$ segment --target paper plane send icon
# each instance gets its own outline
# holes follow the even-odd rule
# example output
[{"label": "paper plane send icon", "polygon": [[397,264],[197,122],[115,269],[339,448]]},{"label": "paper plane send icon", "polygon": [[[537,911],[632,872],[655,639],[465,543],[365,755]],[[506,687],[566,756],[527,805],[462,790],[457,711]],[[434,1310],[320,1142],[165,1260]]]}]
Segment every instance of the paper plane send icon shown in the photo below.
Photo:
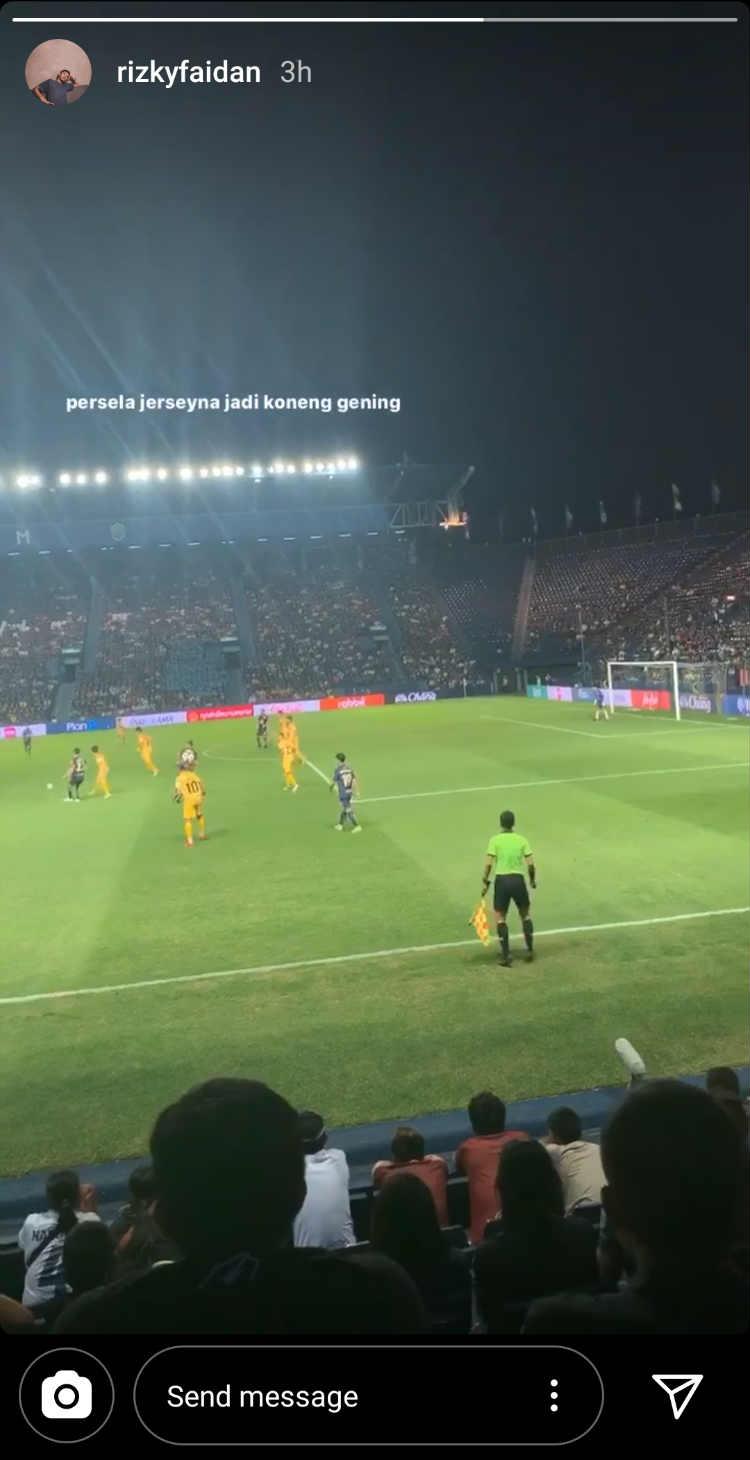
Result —
[{"label": "paper plane send icon", "polygon": [[679,1419],[684,1412],[700,1384],[703,1378],[703,1374],[653,1374],[652,1378],[664,1391],[669,1397],[674,1418]]}]

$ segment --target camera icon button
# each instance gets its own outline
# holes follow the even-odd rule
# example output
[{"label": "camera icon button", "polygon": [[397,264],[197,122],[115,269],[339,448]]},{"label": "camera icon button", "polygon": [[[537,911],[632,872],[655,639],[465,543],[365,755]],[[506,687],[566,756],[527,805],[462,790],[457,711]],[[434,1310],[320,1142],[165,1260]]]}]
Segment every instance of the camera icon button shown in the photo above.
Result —
[{"label": "camera icon button", "polygon": [[22,1376],[19,1388],[19,1404],[21,1412],[29,1427],[46,1440],[59,1443],[79,1443],[91,1438],[101,1430],[110,1418],[114,1404],[115,1391],[111,1375],[102,1362],[92,1354],[81,1348],[49,1349],[32,1361]]}]

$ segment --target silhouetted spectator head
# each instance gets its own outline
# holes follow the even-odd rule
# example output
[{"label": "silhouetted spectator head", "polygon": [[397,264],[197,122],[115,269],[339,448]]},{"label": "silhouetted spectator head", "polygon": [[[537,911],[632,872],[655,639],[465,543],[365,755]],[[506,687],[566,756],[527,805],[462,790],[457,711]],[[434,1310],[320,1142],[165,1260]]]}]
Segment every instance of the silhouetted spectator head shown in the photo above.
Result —
[{"label": "silhouetted spectator head", "polygon": [[411,1273],[416,1269],[428,1266],[444,1257],[445,1251],[434,1200],[430,1190],[418,1177],[403,1172],[390,1178],[375,1199],[373,1211],[371,1241],[374,1248],[390,1257]]},{"label": "silhouetted spectator head", "polygon": [[79,1175],[71,1170],[62,1170],[51,1174],[46,1183],[46,1191],[49,1207],[58,1214],[58,1231],[67,1233],[77,1224],[77,1212],[81,1197]]},{"label": "silhouetted spectator head", "polygon": [[316,1112],[308,1111],[301,1111],[298,1116],[300,1137],[305,1155],[312,1155],[323,1149],[327,1142],[327,1133],[322,1116]]},{"label": "silhouetted spectator head", "polygon": [[711,1097],[733,1125],[740,1140],[742,1149],[747,1150],[748,1140],[748,1117],[741,1097],[730,1092],[718,1085],[709,1092]]},{"label": "silhouetted spectator head", "polygon": [[153,1166],[149,1164],[145,1164],[133,1169],[128,1179],[128,1188],[134,1205],[146,1208],[156,1200],[156,1187]]},{"label": "silhouetted spectator head", "polygon": [[723,1092],[740,1098],[741,1093],[739,1079],[734,1069],[730,1067],[713,1067],[706,1073],[706,1088],[710,1093]]},{"label": "silhouetted spectator head", "polygon": [[65,1280],[75,1296],[107,1284],[113,1278],[115,1259],[115,1248],[110,1230],[106,1223],[98,1221],[78,1222],[66,1237],[63,1248],[63,1268]]},{"label": "silhouetted spectator head", "polygon": [[564,1216],[564,1200],[561,1180],[546,1148],[537,1141],[513,1141],[508,1143],[501,1152],[498,1163],[497,1189],[504,1230],[527,1230],[551,1219]]},{"label": "silhouetted spectator head", "polygon": [[472,1097],[468,1106],[468,1112],[473,1131],[477,1135],[503,1134],[505,1128],[506,1110],[504,1102],[493,1093],[485,1091]]},{"label": "silhouetted spectator head", "polygon": [[297,1113],[285,1099],[262,1083],[243,1079],[213,1079],[190,1090],[158,1116],[150,1143],[158,1196],[156,1216],[160,1228],[188,1256],[221,1258],[244,1252],[262,1256],[285,1243],[305,1196],[304,1158]]},{"label": "silhouetted spectator head", "polygon": [[602,1159],[607,1183],[602,1194],[608,1220],[623,1248],[657,1267],[685,1266],[686,1272],[713,1267],[724,1258],[736,1229],[736,1216],[742,1192],[742,1164],[736,1132],[717,1102],[703,1090],[671,1080],[652,1081],[630,1092],[609,1122],[602,1135]]},{"label": "silhouetted spectator head", "polygon": [[582,1132],[580,1119],[575,1111],[569,1107],[561,1107],[551,1112],[548,1118],[548,1130],[555,1143],[561,1145],[566,1145],[572,1142],[581,1140]]},{"label": "silhouetted spectator head", "polygon": [[404,1125],[396,1129],[391,1145],[391,1150],[394,1161],[405,1162],[424,1159],[425,1145],[423,1136],[415,1129]]}]

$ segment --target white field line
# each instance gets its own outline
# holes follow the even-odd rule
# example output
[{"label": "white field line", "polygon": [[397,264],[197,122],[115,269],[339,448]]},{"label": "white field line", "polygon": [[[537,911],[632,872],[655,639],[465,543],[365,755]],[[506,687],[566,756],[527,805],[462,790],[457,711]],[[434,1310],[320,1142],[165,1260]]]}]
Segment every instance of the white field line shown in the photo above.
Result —
[{"label": "white field line", "polygon": [[[138,980],[119,984],[0,997],[0,1006],[17,1005],[76,997],[128,991],[136,989],[206,981],[245,975],[276,973],[311,967],[324,967],[391,957],[451,950],[474,945],[476,938],[455,941],[375,950],[194,974]],[[592,925],[579,925],[550,929],[535,929],[535,938],[660,925],[707,918],[750,914],[750,906],[701,911],[632,920],[608,922]]]},{"label": "white field line", "polygon": [[326,776],[324,772],[318,768],[306,755],[304,758],[304,763],[308,766],[328,785],[330,785],[330,777]]},{"label": "white field line", "polygon": [[632,771],[605,773],[567,778],[547,778],[535,780],[414,792],[362,798],[359,804],[405,800],[482,792],[606,781],[623,778],[677,774],[697,774],[706,772],[739,768],[748,769],[748,761],[736,762],[726,762],[700,766],[647,769]]},{"label": "white field line", "polygon": [[726,726],[715,723],[703,725],[685,725],[681,722],[660,730],[640,730],[628,732],[604,731],[591,732],[568,727],[495,714],[480,714],[479,719],[486,721],[496,721],[514,725],[522,728],[528,726],[558,733],[563,733],[595,739],[601,743],[607,743],[613,739],[630,739],[640,737],[651,737],[656,735],[698,733],[708,728],[745,728],[738,725]]}]

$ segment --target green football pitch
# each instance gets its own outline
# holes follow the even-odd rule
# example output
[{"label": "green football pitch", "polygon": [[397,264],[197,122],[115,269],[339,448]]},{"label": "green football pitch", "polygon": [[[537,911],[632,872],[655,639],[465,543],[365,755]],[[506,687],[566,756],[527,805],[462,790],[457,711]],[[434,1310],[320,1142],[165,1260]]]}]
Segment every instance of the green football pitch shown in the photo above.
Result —
[{"label": "green football pitch", "polygon": [[[612,1043],[623,1034],[639,1048],[652,1072],[676,1074],[746,1059],[746,957],[749,931],[747,726],[623,713],[596,725],[589,706],[498,698],[299,716],[304,765],[298,795],[284,791],[276,752],[257,752],[252,721],[154,730],[158,779],[143,770],[131,734],[121,746],[112,731],[99,737],[111,763],[112,798],[64,804],[64,774],[74,737],[37,739],[28,758],[19,742],[0,745],[4,842],[0,1089],[4,1116],[0,1163],[4,1174],[144,1153],[155,1113],[190,1085],[215,1074],[259,1077],[334,1125],[460,1107],[476,1089],[493,1088],[507,1100],[586,1088],[621,1078]],[[479,893],[484,851],[503,808],[510,806],[536,854],[539,884],[534,900],[538,959],[499,969],[496,944],[485,951],[467,923]],[[207,791],[207,842],[183,848],[180,811],[171,798],[176,756],[186,734],[194,734]],[[335,834],[336,801],[326,787],[337,750],[345,750],[360,779],[362,835]]]}]

